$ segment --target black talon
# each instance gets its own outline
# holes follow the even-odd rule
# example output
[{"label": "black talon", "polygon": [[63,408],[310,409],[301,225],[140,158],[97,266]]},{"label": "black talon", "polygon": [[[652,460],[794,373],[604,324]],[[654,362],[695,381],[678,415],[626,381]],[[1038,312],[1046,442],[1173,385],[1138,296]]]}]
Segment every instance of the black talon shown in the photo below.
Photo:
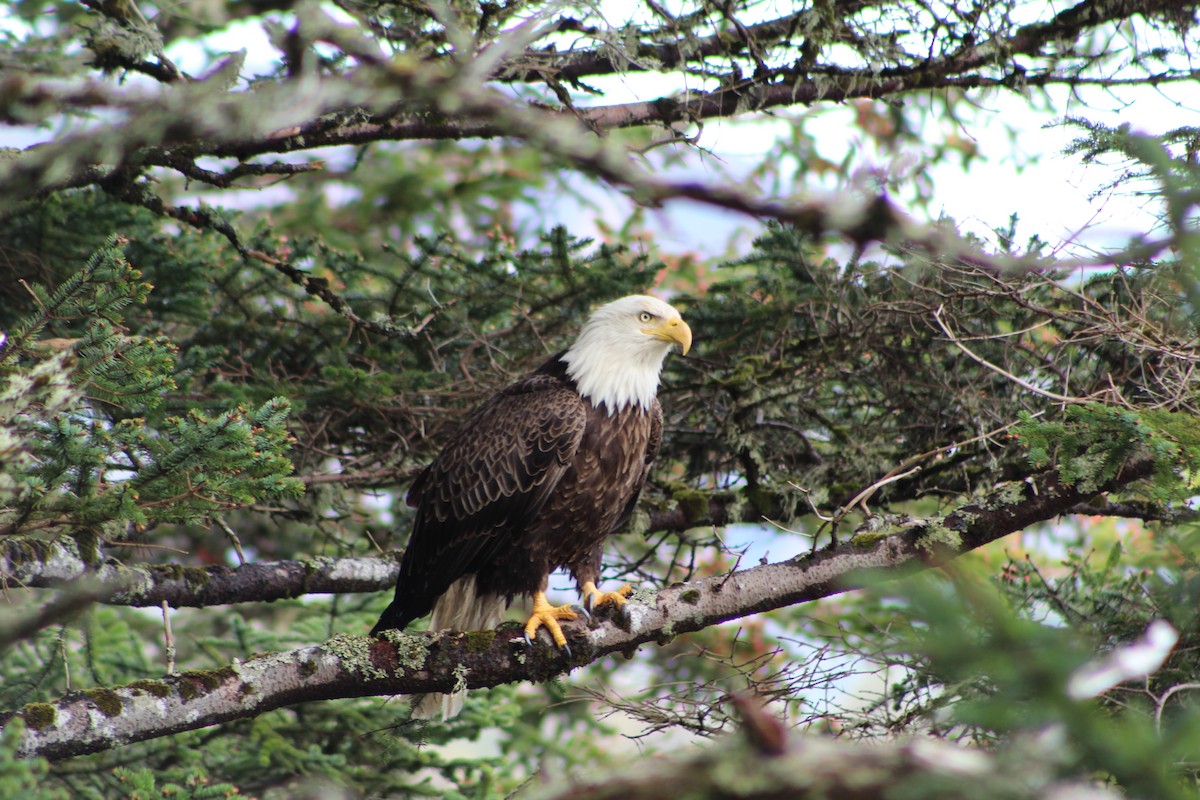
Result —
[{"label": "black talon", "polygon": [[591,613],[589,613],[589,609],[583,605],[572,605],[571,608],[577,611],[582,614],[586,621],[590,623],[592,619]]}]

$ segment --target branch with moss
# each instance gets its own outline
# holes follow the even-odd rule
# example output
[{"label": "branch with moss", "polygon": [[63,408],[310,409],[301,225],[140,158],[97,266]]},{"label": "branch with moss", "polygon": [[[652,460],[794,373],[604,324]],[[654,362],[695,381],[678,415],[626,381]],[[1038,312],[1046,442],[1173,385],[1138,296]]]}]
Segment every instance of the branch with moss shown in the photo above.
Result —
[{"label": "branch with moss", "polygon": [[[264,155],[391,140],[484,138],[513,135],[535,144],[588,140],[594,133],[620,128],[685,124],[773,108],[889,96],[928,89],[1063,84],[1074,86],[1083,80],[1074,69],[1062,75],[1010,66],[1015,55],[1038,56],[1049,42],[1070,41],[1096,26],[1138,14],[1163,14],[1175,4],[1126,0],[1112,3],[1084,2],[1053,17],[980,42],[971,42],[940,58],[920,58],[912,65],[851,69],[798,64],[757,70],[752,77],[714,76],[719,88],[640,102],[578,108],[568,101],[563,108],[517,102],[488,88],[498,74],[553,75],[556,82],[617,69],[610,47],[561,55],[529,48],[522,35],[500,36],[488,50],[500,54],[468,64],[398,60],[380,50],[378,43],[315,13],[304,16],[294,33],[299,42],[333,44],[362,65],[357,70],[319,80],[288,81],[244,91],[227,91],[222,67],[199,81],[176,84],[156,94],[125,93],[97,84],[68,90],[36,80],[13,79],[0,106],[0,119],[28,119],[60,113],[62,99],[90,108],[103,105],[126,113],[123,121],[33,148],[0,165],[0,179],[11,197],[30,197],[56,189],[140,178],[150,167],[164,167],[222,187],[245,175],[284,174],[311,169],[303,165],[248,163]],[[854,236],[854,226],[838,226],[834,215],[765,208],[715,190],[630,180],[628,164],[614,172],[648,204],[678,196],[801,225],[816,220],[827,230],[843,232],[859,243],[879,237]],[[791,36],[803,20],[795,15],[743,28],[740,48]],[[698,40],[690,59],[702,59],[709,50],[726,54],[731,44],[724,34]],[[204,170],[195,164],[201,155],[239,160],[229,171]],[[864,231],[896,230],[896,221],[874,215],[856,227]],[[552,151],[587,169],[598,167],[575,151],[560,145]],[[1146,76],[1146,84],[1195,79],[1191,72]],[[646,59],[670,68],[679,58],[650,47]],[[543,136],[543,127],[565,121],[574,123],[563,135]],[[99,150],[110,156],[107,164],[86,163]],[[1000,68],[1002,75],[976,74],[983,67]],[[839,12],[853,14],[860,4],[850,3]],[[597,172],[613,181],[612,165]],[[545,37],[557,29],[553,25],[535,35]],[[214,117],[226,124],[213,130]]]},{"label": "branch with moss", "polygon": [[[173,608],[196,607],[297,598],[310,593],[348,594],[390,591],[398,574],[398,554],[370,557],[327,557],[246,563],[239,566],[126,565],[114,559],[86,558],[73,538],[63,537],[50,541],[28,537],[0,537],[0,584],[49,589],[65,587],[85,579],[97,588],[95,600],[112,605],[156,607],[165,602]],[[762,492],[756,493],[753,503],[739,493],[697,491],[680,498],[668,509],[649,513],[646,528],[648,533],[681,532],[694,528],[744,523],[759,523],[784,516],[785,498]],[[1137,518],[1142,520],[1179,522],[1196,518],[1195,512],[1159,504],[1134,502],[1110,503],[1098,499],[1065,508],[1060,514]],[[881,530],[897,525],[895,515],[876,517],[860,528],[855,541],[861,543]]]},{"label": "branch with moss", "polygon": [[1151,476],[1156,466],[1150,458],[1136,458],[1101,486],[1069,486],[1050,473],[1005,486],[939,519],[895,521],[888,528],[861,533],[837,547],[801,557],[635,595],[628,607],[628,626],[595,618],[592,629],[570,629],[570,654],[545,643],[525,646],[520,625],[504,624],[498,630],[470,633],[389,633],[384,640],[344,634],[320,645],[256,658],[211,671],[193,672],[72,694],[55,703],[33,703],[4,717],[5,724],[19,717],[27,727],[21,753],[58,759],[259,715],[268,710],[313,700],[420,693],[489,687],[504,683],[547,680],[609,655],[754,614],[807,602],[945,564],[959,555],[1038,522],[1049,520],[1096,496]]}]

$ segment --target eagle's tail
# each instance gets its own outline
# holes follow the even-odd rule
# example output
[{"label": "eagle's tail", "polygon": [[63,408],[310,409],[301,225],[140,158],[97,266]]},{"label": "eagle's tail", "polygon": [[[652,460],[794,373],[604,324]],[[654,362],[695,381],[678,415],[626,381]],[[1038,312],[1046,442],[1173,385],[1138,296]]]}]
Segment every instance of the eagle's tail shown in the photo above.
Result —
[{"label": "eagle's tail", "polygon": [[[463,631],[472,631],[492,629],[498,625],[507,606],[506,597],[494,595],[479,595],[476,590],[476,580],[474,575],[469,575],[454,582],[445,593],[440,596],[434,605],[430,626],[433,631],[448,629]],[[465,701],[467,690],[463,688],[449,693],[434,692],[425,695],[412,706],[411,717],[415,719],[430,719],[440,714],[443,720],[452,718],[460,712]]]}]

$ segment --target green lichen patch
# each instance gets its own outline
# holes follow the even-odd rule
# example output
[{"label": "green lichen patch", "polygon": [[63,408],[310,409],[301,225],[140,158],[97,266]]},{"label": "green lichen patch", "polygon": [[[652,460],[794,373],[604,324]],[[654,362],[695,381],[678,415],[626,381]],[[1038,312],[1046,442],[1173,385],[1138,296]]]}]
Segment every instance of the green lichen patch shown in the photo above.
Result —
[{"label": "green lichen patch", "polygon": [[452,673],[455,679],[454,692],[461,691],[467,689],[466,679],[469,674],[469,670],[464,664],[457,664]]},{"label": "green lichen patch", "polygon": [[1021,504],[1026,501],[1026,491],[1027,483],[1020,481],[1009,481],[1001,484],[978,502],[977,507],[990,511],[1006,508]]},{"label": "green lichen patch", "polygon": [[83,691],[83,694],[88,697],[103,715],[110,718],[120,715],[124,709],[119,695],[111,689],[97,688]]},{"label": "green lichen patch", "polygon": [[679,598],[681,602],[694,605],[699,602],[701,595],[700,591],[694,588],[690,588],[685,590],[680,594]]},{"label": "green lichen patch", "polygon": [[375,665],[371,653],[371,646],[376,640],[366,636],[357,636],[345,634],[340,634],[328,640],[322,647],[323,650],[336,658],[346,670],[367,680],[387,678],[387,673]]},{"label": "green lichen patch", "polygon": [[632,591],[628,596],[627,600],[643,605],[654,607],[657,602],[658,593],[655,589],[636,587]]},{"label": "green lichen patch", "polygon": [[[962,538],[958,532],[946,526],[942,519],[931,519],[926,522],[924,533],[915,541],[917,547],[931,552],[941,547],[957,550],[962,548]],[[968,525],[970,520],[966,520]]]},{"label": "green lichen patch", "polygon": [[46,703],[30,703],[23,707],[20,713],[27,727],[33,730],[41,730],[54,726],[57,720],[57,710],[53,705]]},{"label": "green lichen patch", "polygon": [[418,634],[410,634],[394,630],[389,630],[382,633],[382,639],[394,646],[399,667],[407,671],[421,670],[425,665],[429,654],[428,648],[429,640],[427,636]]}]

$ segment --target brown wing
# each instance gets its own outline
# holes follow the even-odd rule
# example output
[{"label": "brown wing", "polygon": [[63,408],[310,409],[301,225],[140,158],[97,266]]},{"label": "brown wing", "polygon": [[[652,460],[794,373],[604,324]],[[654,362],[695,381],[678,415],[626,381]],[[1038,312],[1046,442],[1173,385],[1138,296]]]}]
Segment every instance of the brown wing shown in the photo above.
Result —
[{"label": "brown wing", "polygon": [[536,373],[491,398],[467,420],[431,465],[417,478],[408,494],[408,503],[418,509],[410,542],[402,559],[395,599],[373,631],[401,627],[429,612],[436,599],[457,579],[480,569],[527,526],[538,513],[564,473],[581,441],[587,415],[580,395],[558,377]]}]

